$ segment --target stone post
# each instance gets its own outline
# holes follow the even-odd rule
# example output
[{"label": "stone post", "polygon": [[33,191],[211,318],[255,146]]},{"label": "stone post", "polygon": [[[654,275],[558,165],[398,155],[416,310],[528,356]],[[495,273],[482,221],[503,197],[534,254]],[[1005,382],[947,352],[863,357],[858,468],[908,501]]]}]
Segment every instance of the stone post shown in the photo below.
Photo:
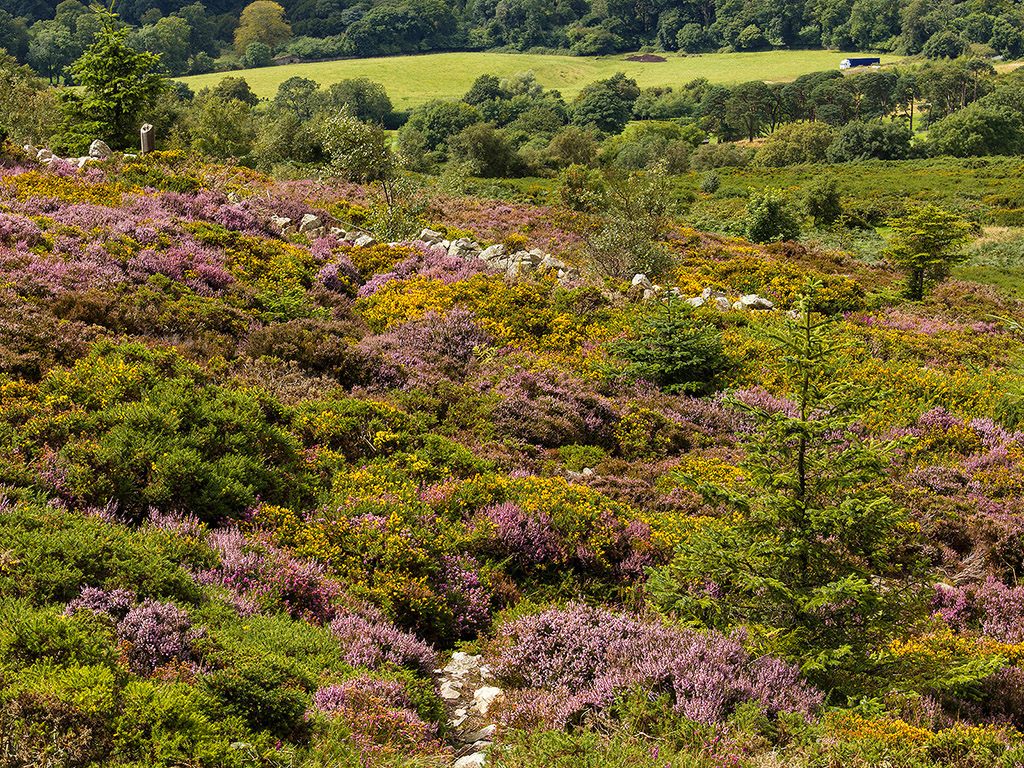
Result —
[{"label": "stone post", "polygon": [[141,154],[144,154],[153,152],[155,148],[155,143],[154,128],[152,124],[146,123],[141,126],[140,132]]}]

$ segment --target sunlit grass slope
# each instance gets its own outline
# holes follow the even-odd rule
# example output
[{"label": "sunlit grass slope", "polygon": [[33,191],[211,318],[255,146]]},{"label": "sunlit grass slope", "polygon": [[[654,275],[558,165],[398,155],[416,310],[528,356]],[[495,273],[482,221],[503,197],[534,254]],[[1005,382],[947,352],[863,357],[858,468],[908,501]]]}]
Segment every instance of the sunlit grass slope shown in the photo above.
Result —
[{"label": "sunlit grass slope", "polygon": [[[280,83],[294,76],[310,78],[325,86],[344,78],[367,77],[384,85],[397,109],[409,108],[432,100],[462,96],[480,74],[511,75],[518,71],[533,70],[542,86],[560,90],[567,99],[574,97],[587,83],[622,72],[644,86],[680,85],[696,77],[705,77],[716,83],[730,84],[757,79],[770,80],[791,79],[808,72],[837,68],[842,59],[856,54],[819,51],[780,51],[682,56],[667,54],[665,63],[640,63],[625,61],[625,55],[601,57],[580,57],[469,52],[346,60],[278,66],[227,73],[244,77],[258,97],[273,97]],[[180,79],[196,90],[216,84],[226,74],[216,73]],[[883,63],[897,61],[898,57],[882,56]]]}]

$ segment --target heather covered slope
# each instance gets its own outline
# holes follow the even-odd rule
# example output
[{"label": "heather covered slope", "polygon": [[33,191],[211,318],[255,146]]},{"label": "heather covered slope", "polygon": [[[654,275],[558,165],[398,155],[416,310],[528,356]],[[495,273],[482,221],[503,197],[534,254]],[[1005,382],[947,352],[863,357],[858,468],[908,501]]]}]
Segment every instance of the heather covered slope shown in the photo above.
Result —
[{"label": "heather covered slope", "polygon": [[[898,299],[899,273],[793,244],[764,247],[677,227],[661,284],[691,297],[710,287],[732,297],[756,292],[778,308],[758,313],[687,307],[589,276],[585,246],[598,221],[566,210],[432,194],[414,215],[449,238],[541,249],[583,270],[578,282],[541,270],[517,280],[417,240],[357,247],[330,231],[380,220],[378,190],[328,182],[273,183],[249,171],[159,154],[141,162],[5,167],[0,178],[0,312],[0,615],[0,700],[0,765],[451,765],[461,744],[433,675],[454,649],[481,654],[505,694],[486,715],[497,727],[489,759],[496,765],[1015,765],[1024,759],[1024,657],[1021,433],[1016,385],[1024,307],[981,285],[946,281],[917,304]],[[792,349],[801,305],[819,340],[806,348],[811,398],[802,400]],[[301,218],[319,216],[319,236],[283,235],[272,217]],[[796,455],[808,457],[809,489],[796,496]]]}]

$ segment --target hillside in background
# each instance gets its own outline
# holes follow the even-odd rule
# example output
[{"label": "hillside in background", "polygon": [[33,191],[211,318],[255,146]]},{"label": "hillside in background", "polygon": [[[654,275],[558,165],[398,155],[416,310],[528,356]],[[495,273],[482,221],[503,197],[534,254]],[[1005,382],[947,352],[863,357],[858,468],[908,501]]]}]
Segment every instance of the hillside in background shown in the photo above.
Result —
[{"label": "hillside in background", "polygon": [[[409,109],[438,99],[455,100],[468,92],[479,75],[490,75],[505,78],[530,70],[544,87],[559,91],[567,101],[573,100],[586,86],[621,72],[645,89],[676,87],[699,78],[706,78],[710,83],[731,85],[756,79],[780,82],[790,81],[801,75],[839,67],[839,62],[848,55],[829,51],[773,51],[758,53],[712,54],[690,57],[670,57],[664,62],[638,63],[621,56],[596,58],[546,55],[481,53],[453,53],[361,59],[287,65],[239,72],[233,76],[244,77],[256,95],[262,98],[274,98],[282,82],[294,77],[310,79],[325,87],[340,80],[364,77],[383,85],[397,109]],[[195,91],[215,87],[223,75],[215,73],[179,79]],[[886,56],[881,59],[886,64],[898,61],[900,57]]]}]

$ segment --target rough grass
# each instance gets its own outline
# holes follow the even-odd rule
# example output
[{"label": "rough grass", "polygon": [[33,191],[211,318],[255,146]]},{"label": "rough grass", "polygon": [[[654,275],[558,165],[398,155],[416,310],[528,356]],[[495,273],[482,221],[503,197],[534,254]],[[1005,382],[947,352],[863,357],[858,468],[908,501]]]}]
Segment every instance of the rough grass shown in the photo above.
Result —
[{"label": "rough grass", "polygon": [[[456,98],[464,94],[480,74],[511,75],[518,71],[532,70],[544,87],[560,90],[567,99],[573,98],[586,84],[621,72],[636,79],[641,86],[677,86],[700,76],[716,83],[730,84],[758,79],[779,81],[791,80],[804,73],[836,68],[843,58],[859,54],[818,51],[779,51],[683,56],[668,54],[665,63],[640,63],[624,61],[629,54],[600,57],[581,57],[470,52],[344,60],[279,66],[179,78],[195,90],[214,85],[227,75],[244,77],[258,97],[274,97],[280,83],[294,76],[310,78],[325,86],[344,78],[365,77],[383,84],[397,109],[410,108],[432,100]],[[899,57],[882,55],[883,63],[895,62]]]}]

